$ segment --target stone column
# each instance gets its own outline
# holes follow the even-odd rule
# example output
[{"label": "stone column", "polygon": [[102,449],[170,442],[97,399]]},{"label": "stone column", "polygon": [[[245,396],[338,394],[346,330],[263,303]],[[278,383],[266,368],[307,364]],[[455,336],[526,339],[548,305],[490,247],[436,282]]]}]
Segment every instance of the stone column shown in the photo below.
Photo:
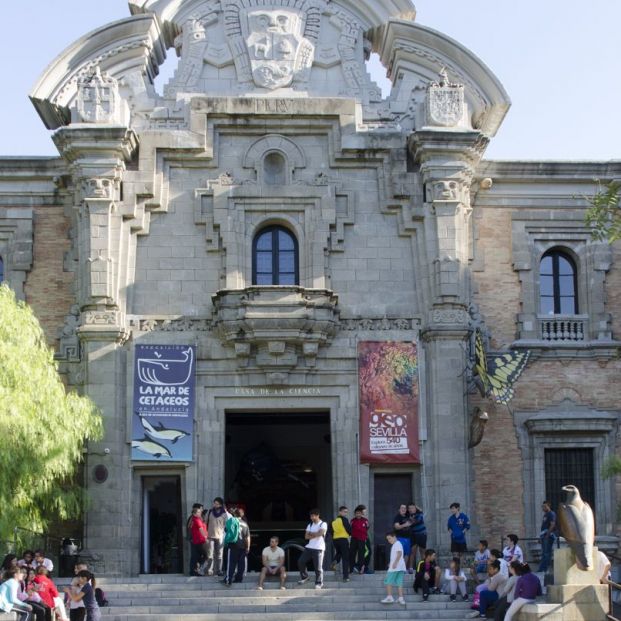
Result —
[{"label": "stone column", "polygon": [[[85,520],[85,546],[91,554],[95,572],[110,574],[129,574],[129,553],[132,528],[130,521],[130,456],[126,420],[126,352],[123,346],[129,334],[125,324],[125,282],[123,277],[131,233],[121,214],[121,179],[127,163],[137,150],[137,138],[133,132],[122,126],[80,124],[63,128],[56,133],[54,140],[62,156],[68,161],[74,188],[73,218],[75,230],[74,253],[78,275],[76,297],[79,314],[78,333],[83,374],[82,392],[91,397],[101,409],[104,421],[104,436],[101,442],[88,444],[85,479],[89,497],[89,506]],[[93,472],[96,465],[106,466],[108,475],[106,482],[94,482]]]},{"label": "stone column", "polygon": [[471,294],[469,262],[471,237],[470,230],[470,186],[476,165],[487,141],[478,131],[428,127],[414,133],[409,139],[409,149],[420,170],[425,189],[424,226],[426,265],[421,266],[421,284],[426,293],[427,305],[422,333],[427,373],[426,392],[428,436],[423,450],[425,481],[431,505],[428,509],[431,540],[444,552],[449,544],[446,523],[451,502],[460,502],[464,512],[472,515],[469,468],[466,370],[468,353],[469,321],[468,307]]}]

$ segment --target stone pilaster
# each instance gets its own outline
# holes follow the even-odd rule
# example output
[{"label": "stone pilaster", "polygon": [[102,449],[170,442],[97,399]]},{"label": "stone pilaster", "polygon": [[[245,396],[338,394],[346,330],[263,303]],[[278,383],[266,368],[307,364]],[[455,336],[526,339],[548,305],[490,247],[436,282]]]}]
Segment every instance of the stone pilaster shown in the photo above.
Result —
[{"label": "stone pilaster", "polygon": [[475,168],[487,140],[477,131],[426,128],[410,136],[409,147],[414,160],[418,163],[425,190],[425,224],[427,299],[426,320],[422,332],[427,371],[426,393],[427,413],[427,441],[423,450],[429,498],[434,499],[429,522],[435,530],[432,538],[445,553],[449,543],[446,527],[449,505],[453,502],[460,502],[464,511],[471,514],[466,373],[469,324],[468,306],[471,294],[469,261],[471,243],[470,206],[470,188]]},{"label": "stone pilaster", "polygon": [[[127,518],[129,511],[130,469],[126,422],[126,351],[123,346],[129,334],[125,324],[127,276],[133,240],[130,228],[121,213],[122,190],[121,185],[123,174],[138,145],[136,135],[125,127],[113,125],[90,125],[80,124],[62,128],[55,134],[54,140],[61,154],[68,162],[74,187],[73,220],[75,230],[74,255],[78,275],[76,297],[79,314],[77,331],[83,368],[83,390],[102,410],[104,421],[104,437],[101,442],[89,444],[86,460],[86,481],[92,511],[88,511],[85,522],[85,546],[93,556],[91,561],[96,571],[108,574],[127,574],[129,570],[128,550],[133,530]],[[108,469],[107,481],[94,482],[93,471],[98,464]]]}]

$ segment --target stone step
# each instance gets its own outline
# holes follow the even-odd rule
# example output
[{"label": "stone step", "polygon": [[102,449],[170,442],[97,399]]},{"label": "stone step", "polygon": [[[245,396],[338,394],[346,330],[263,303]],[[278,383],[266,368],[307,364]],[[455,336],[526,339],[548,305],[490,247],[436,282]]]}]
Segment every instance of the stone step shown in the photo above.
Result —
[{"label": "stone step", "polygon": [[232,614],[236,614],[235,621],[291,621],[386,621],[393,619],[429,621],[451,621],[464,618],[464,611],[460,611],[432,614],[428,610],[420,609],[414,611],[401,608],[387,607],[387,610],[375,611],[340,611],[328,612],[300,611],[272,612],[267,618],[265,612],[242,613],[238,612],[204,613],[188,614],[177,611],[170,613],[115,613],[102,617],[108,621],[178,621],[182,618],[186,621],[232,621]]}]

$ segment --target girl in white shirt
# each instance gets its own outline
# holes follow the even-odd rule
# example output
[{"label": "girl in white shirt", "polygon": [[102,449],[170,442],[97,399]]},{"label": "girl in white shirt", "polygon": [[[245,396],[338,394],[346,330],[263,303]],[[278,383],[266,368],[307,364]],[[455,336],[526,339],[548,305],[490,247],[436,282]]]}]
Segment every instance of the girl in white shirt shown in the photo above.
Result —
[{"label": "girl in white shirt", "polygon": [[517,561],[523,564],[524,559],[522,550],[518,544],[519,539],[517,535],[513,534],[509,534],[507,537],[509,540],[509,544],[503,550],[503,558],[507,563],[511,563],[513,561]]},{"label": "girl in white shirt", "polygon": [[458,587],[463,601],[468,601],[468,598],[466,586],[466,576],[461,568],[459,558],[453,558],[450,563],[448,568],[445,570],[444,579],[449,584],[450,601],[455,601]]}]

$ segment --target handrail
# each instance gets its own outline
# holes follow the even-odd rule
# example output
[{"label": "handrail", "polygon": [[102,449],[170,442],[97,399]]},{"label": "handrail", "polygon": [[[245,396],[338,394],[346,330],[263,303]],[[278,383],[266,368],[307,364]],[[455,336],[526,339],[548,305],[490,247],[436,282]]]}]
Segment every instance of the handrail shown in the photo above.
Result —
[{"label": "handrail", "polygon": [[[614,589],[621,590],[621,585],[612,581],[608,581],[609,589],[609,611],[606,618],[610,621],[620,621],[614,614],[614,610],[613,606],[614,606],[613,598],[612,594]],[[614,555],[610,555],[611,557]]]}]

